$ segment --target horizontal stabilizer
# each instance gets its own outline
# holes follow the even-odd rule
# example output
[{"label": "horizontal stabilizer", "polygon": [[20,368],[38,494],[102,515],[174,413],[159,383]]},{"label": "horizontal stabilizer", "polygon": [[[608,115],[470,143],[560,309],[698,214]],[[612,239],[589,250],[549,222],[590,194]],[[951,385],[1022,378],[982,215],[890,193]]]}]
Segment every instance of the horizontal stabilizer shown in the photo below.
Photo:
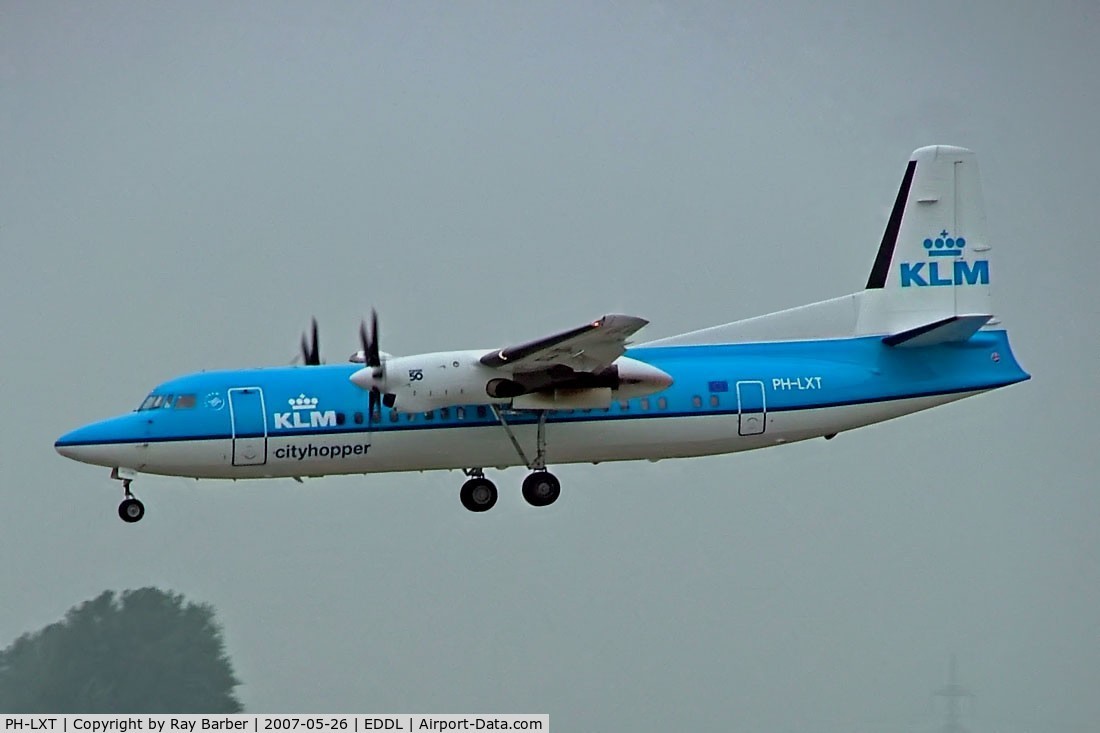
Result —
[{"label": "horizontal stabilizer", "polygon": [[952,316],[884,337],[882,342],[891,347],[917,347],[945,343],[966,341],[983,326],[992,319],[993,315],[979,314],[973,315]]}]

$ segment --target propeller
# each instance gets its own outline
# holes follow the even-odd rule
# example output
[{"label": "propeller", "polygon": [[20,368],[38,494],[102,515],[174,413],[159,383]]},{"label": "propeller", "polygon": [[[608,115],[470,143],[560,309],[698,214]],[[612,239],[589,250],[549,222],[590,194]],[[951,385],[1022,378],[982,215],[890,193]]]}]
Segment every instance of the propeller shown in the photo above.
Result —
[{"label": "propeller", "polygon": [[373,420],[380,403],[391,409],[395,403],[396,395],[391,393],[383,393],[378,384],[385,381],[385,366],[381,359],[379,347],[379,331],[377,313],[372,309],[369,334],[365,322],[360,323],[360,340],[364,357],[364,369],[354,376],[358,377],[369,368],[371,377],[369,381],[361,378],[357,379],[353,377],[353,381],[360,386],[369,389],[369,396],[368,409],[369,420]]},{"label": "propeller", "polygon": [[302,363],[308,366],[316,366],[321,364],[319,346],[319,336],[317,320],[314,317],[311,321],[311,328],[309,333],[303,332],[300,346]]}]

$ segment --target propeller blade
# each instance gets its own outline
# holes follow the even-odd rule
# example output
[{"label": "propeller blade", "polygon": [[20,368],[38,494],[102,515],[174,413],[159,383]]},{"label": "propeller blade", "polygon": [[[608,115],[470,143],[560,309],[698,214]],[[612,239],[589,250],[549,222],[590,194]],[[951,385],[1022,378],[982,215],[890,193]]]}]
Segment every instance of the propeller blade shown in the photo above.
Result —
[{"label": "propeller blade", "polygon": [[379,333],[377,313],[372,307],[370,341],[370,348],[366,355],[366,364],[373,367],[381,367],[381,362],[379,348]]},{"label": "propeller blade", "polygon": [[376,388],[372,388],[369,393],[368,410],[368,426],[373,423],[376,413],[379,413],[380,391]]},{"label": "propeller blade", "polygon": [[308,338],[304,332],[301,341],[301,351],[303,363],[308,366],[313,366],[320,365],[319,338],[318,324],[314,317],[311,322],[311,332],[312,339]]},{"label": "propeller blade", "polygon": [[369,366],[370,340],[366,328],[365,322],[361,321],[359,332],[360,342],[362,348],[365,365]]},{"label": "propeller blade", "polygon": [[[383,393],[380,386],[385,384],[385,367],[382,361],[378,340],[378,321],[377,312],[372,308],[369,332],[365,321],[361,320],[359,332],[359,336],[363,354],[364,368],[352,375],[352,380],[357,386],[370,391],[368,406],[372,420],[376,411],[380,412],[379,403],[392,407],[397,396],[389,393]],[[369,369],[370,378],[366,377]]]}]

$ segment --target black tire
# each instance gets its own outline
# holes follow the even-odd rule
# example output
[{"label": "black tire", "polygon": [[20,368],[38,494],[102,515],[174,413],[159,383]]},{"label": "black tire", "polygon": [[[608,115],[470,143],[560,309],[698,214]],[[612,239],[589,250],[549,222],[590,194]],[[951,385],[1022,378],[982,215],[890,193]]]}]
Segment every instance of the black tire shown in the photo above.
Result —
[{"label": "black tire", "polygon": [[561,489],[559,480],[552,474],[546,471],[537,471],[528,475],[524,480],[522,486],[522,492],[525,500],[533,506],[538,507],[548,506],[553,503],[559,498]]},{"label": "black tire", "polygon": [[495,484],[487,479],[483,478],[474,478],[465,482],[460,491],[460,500],[465,508],[473,512],[486,512],[494,506],[499,496]]},{"label": "black tire", "polygon": [[131,523],[140,521],[144,515],[144,507],[142,503],[135,498],[129,498],[121,502],[118,509],[119,516],[124,522]]}]

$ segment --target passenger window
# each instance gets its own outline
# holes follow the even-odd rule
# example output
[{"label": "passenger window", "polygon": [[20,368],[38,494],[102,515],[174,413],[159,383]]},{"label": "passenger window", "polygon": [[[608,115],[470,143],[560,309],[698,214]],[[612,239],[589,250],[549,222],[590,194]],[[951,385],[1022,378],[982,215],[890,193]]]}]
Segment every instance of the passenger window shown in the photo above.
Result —
[{"label": "passenger window", "polygon": [[336,412],[336,425],[340,426],[344,425],[346,421],[346,417],[344,413],[340,412]]},{"label": "passenger window", "polygon": [[664,410],[668,408],[668,403],[667,398],[662,396],[657,401],[657,405],[658,409]]},{"label": "passenger window", "polygon": [[364,417],[362,413],[358,411],[354,413],[353,418],[355,424],[362,424]]},{"label": "passenger window", "polygon": [[449,418],[450,414],[450,409],[445,407],[440,409],[439,414],[441,420],[445,420]]},{"label": "passenger window", "polygon": [[648,411],[650,408],[649,398],[642,398],[640,401],[640,406],[642,410]]},{"label": "passenger window", "polygon": [[626,400],[619,401],[619,407],[621,411],[628,411],[630,408],[630,402]]},{"label": "passenger window", "polygon": [[434,418],[434,411],[426,411],[424,414],[424,418],[427,420],[433,420]]},{"label": "passenger window", "polygon": [[701,408],[703,404],[702,397],[698,395],[694,395],[692,399],[692,403],[693,407],[697,408]]},{"label": "passenger window", "polygon": [[710,407],[718,407],[720,404],[720,397],[716,394],[712,394],[710,397]]},{"label": "passenger window", "polygon": [[391,409],[389,414],[389,418],[391,423],[396,423],[399,419],[399,412],[395,409]]},{"label": "passenger window", "polygon": [[175,404],[175,409],[191,409],[195,407],[196,403],[196,394],[183,394],[178,397]]},{"label": "passenger window", "polygon": [[459,420],[465,420],[465,408],[460,406],[456,408],[456,418]]},{"label": "passenger window", "polygon": [[487,414],[487,410],[486,406],[482,405],[478,405],[476,408],[476,413],[478,418],[485,418]]}]

